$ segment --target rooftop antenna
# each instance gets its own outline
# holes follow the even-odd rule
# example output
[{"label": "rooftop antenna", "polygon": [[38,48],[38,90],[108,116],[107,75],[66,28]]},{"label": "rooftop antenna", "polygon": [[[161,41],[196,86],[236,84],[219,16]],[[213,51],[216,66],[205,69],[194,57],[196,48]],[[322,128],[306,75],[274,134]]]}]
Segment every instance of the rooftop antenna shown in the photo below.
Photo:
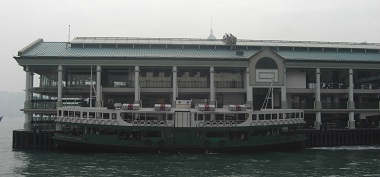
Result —
[{"label": "rooftop antenna", "polygon": [[210,34],[208,38],[206,39],[211,40],[216,40],[217,38],[213,35],[212,22],[212,17],[211,20],[211,25]]},{"label": "rooftop antenna", "polygon": [[212,29],[212,17],[211,19],[211,31]]},{"label": "rooftop antenna", "polygon": [[70,44],[70,25],[68,25],[68,41],[66,45],[66,49],[67,49],[69,44]]}]

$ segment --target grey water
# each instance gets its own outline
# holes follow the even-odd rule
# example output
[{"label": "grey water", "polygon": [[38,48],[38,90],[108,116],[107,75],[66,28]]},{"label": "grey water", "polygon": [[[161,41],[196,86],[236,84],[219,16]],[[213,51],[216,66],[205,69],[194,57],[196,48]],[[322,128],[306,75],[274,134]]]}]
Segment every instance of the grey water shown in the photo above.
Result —
[{"label": "grey water", "polygon": [[12,151],[12,130],[21,129],[23,125],[23,118],[14,118],[4,117],[0,124],[0,176],[182,176],[298,176],[380,176],[380,146],[359,146],[341,147],[315,148],[289,152],[267,152],[240,154],[136,154],[110,153],[76,153],[49,151]]}]

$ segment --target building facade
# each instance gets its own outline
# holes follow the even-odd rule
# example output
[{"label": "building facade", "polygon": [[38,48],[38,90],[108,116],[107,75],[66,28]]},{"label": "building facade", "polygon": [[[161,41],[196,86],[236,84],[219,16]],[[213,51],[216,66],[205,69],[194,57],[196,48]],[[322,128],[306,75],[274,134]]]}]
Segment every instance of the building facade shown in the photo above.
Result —
[{"label": "building facade", "polygon": [[[109,107],[116,103],[137,103],[144,107],[151,107],[155,104],[161,103],[170,104],[174,107],[182,100],[191,100],[194,105],[200,103],[214,104],[218,107],[234,104],[245,104],[254,110],[272,107],[286,109],[290,108],[303,109],[305,113],[306,127],[313,127],[318,129],[322,126],[333,128],[350,128],[379,125],[380,115],[379,99],[380,95],[380,44],[372,43],[344,43],[336,42],[237,40],[232,42],[226,39],[162,38],[91,37],[78,37],[69,42],[47,42],[39,39],[22,49],[14,59],[23,67],[26,74],[25,102],[24,106],[25,120],[24,130],[29,130],[37,126],[49,129],[53,127],[57,107],[75,107],[79,106],[96,107]],[[272,101],[264,105],[265,98],[273,92]],[[33,85],[34,74],[39,76],[39,85]],[[268,92],[272,87],[273,91]]]}]

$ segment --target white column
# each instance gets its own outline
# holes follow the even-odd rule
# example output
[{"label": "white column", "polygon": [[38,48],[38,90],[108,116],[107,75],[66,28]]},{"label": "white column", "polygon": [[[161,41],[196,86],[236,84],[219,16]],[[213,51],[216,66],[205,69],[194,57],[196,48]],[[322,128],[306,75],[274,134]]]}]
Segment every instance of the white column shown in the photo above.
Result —
[{"label": "white column", "polygon": [[355,126],[354,113],[353,109],[355,109],[354,98],[353,90],[354,86],[353,79],[353,69],[349,69],[349,84],[348,97],[348,101],[347,108],[349,111],[349,118],[348,125],[349,129],[355,129]]},{"label": "white column", "polygon": [[97,81],[96,79],[96,107],[102,107],[103,103],[102,105],[102,97],[101,82],[101,66],[98,65],[96,69],[97,76],[96,77]]},{"label": "white column", "polygon": [[281,103],[281,107],[282,109],[286,109],[288,108],[287,99],[287,79],[286,70],[284,67],[284,86],[281,87],[281,98],[282,102]]},{"label": "white column", "polygon": [[[25,69],[26,76],[25,95],[25,101],[30,101],[28,102],[32,101],[30,99],[30,94],[29,90],[30,86],[30,71],[29,66],[26,66]],[[30,105],[24,105],[24,107],[29,108],[30,108]]]},{"label": "white column", "polygon": [[[29,88],[33,88],[34,84],[33,86],[34,82],[34,74],[31,70],[29,77],[30,77],[30,81]],[[33,94],[31,92],[30,96],[32,100],[33,97]]]},{"label": "white column", "polygon": [[63,106],[62,99],[62,73],[63,69],[62,65],[59,65],[58,68],[58,79],[57,84],[58,88],[57,95],[57,107],[61,107]]},{"label": "white column", "polygon": [[135,104],[140,104],[140,99],[139,84],[139,66],[135,66],[135,85],[134,83],[135,87]]},{"label": "white column", "polygon": [[321,83],[320,80],[320,68],[317,68],[316,71],[316,86],[315,99],[314,108],[316,112],[316,116],[315,127],[316,129],[320,129],[321,123],[322,125],[321,118],[321,111],[322,107],[321,105],[320,88]]},{"label": "white column", "polygon": [[173,89],[172,98],[173,96],[172,101],[172,107],[175,108],[176,106],[176,97],[178,96],[177,92],[178,94],[177,85],[177,67],[175,66],[173,66],[172,73],[173,84],[172,87],[173,87],[172,91]]},{"label": "white column", "polygon": [[246,101],[247,99],[246,106],[248,107],[252,107],[253,105],[253,97],[252,88],[251,88],[249,83],[250,79],[250,74],[249,67],[247,67],[246,70],[246,77],[245,81],[246,91]]},{"label": "white column", "polygon": [[214,67],[210,67],[210,104],[215,104],[215,89],[214,76],[215,70],[214,72]]},{"label": "white column", "polygon": [[[33,106],[31,104],[30,93],[29,88],[30,90],[30,70],[29,66],[25,66],[26,79],[25,88],[25,96],[24,109],[29,109]],[[32,126],[30,122],[30,114],[24,112],[25,116],[24,126],[24,130],[29,131],[32,129]]]}]

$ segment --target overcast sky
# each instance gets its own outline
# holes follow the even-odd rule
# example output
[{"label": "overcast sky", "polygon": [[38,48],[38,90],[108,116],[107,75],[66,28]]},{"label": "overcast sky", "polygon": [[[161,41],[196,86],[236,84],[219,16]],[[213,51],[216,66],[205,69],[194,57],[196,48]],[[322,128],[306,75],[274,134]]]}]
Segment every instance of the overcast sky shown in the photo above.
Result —
[{"label": "overcast sky", "polygon": [[71,25],[71,38],[89,36],[110,37],[159,37],[208,38],[212,18],[214,34],[217,38],[222,38],[224,33],[231,33],[239,39],[272,40],[303,40],[342,42],[371,42],[380,43],[380,0],[259,0],[193,0],[187,1],[171,0],[54,0],[0,0],[0,91],[22,91],[25,87],[25,74],[22,69],[12,57],[21,49],[38,38],[42,38],[46,41],[68,41],[68,25]]}]

